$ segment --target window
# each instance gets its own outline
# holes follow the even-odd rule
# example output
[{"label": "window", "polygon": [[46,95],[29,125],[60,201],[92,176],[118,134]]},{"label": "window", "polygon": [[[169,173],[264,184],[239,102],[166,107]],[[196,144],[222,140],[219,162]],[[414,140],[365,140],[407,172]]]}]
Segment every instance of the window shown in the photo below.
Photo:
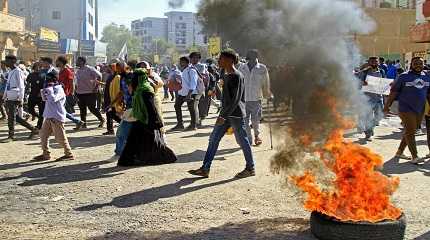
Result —
[{"label": "window", "polygon": [[94,40],[94,36],[90,31],[88,34],[89,38],[89,40]]},{"label": "window", "polygon": [[94,8],[94,0],[88,0],[88,4],[93,8]]},{"label": "window", "polygon": [[59,11],[53,11],[52,14],[52,19],[56,20],[60,20],[61,18],[61,12]]},{"label": "window", "polygon": [[88,14],[88,21],[91,26],[94,26],[94,20],[93,16],[89,13]]},{"label": "window", "polygon": [[144,29],[143,34],[146,35],[147,33],[146,29],[145,31]]},{"label": "window", "polygon": [[183,21],[181,20],[183,20],[183,16],[179,16],[179,20]]}]

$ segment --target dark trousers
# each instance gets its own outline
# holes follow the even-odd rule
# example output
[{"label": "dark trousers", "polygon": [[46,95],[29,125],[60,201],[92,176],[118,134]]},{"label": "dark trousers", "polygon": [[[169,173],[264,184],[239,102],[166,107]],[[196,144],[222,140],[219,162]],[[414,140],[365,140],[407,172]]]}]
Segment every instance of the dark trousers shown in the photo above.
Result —
[{"label": "dark trousers", "polygon": [[0,110],[1,118],[6,118],[6,116],[7,116],[4,108],[4,104],[3,95],[0,94]]},{"label": "dark trousers", "polygon": [[107,123],[107,130],[108,132],[112,132],[114,131],[113,127],[113,123],[114,119],[117,123],[119,123],[121,122],[121,118],[115,113],[117,113],[115,109],[116,108],[112,108],[112,110],[107,112],[106,111]]},{"label": "dark trousers", "polygon": [[191,118],[191,122],[190,126],[195,127],[197,127],[197,122],[199,119],[199,110],[198,108],[199,102],[201,95],[192,95],[191,98],[187,102],[187,98],[183,96],[178,95],[176,99],[175,106],[175,108],[177,119],[178,124],[183,124],[182,107],[182,106],[186,101]]},{"label": "dark trousers", "polygon": [[91,113],[95,115],[99,121],[104,121],[104,120],[100,112],[96,107],[97,98],[97,94],[95,93],[91,93],[89,94],[77,94],[78,101],[78,105],[80,110],[80,113],[81,121],[86,122],[87,122],[87,108],[89,109]]},{"label": "dark trousers", "polygon": [[[28,102],[28,109],[29,113],[33,116],[35,116],[38,118],[37,127],[39,129],[41,129],[43,122],[43,114],[45,106],[45,104],[42,100],[41,98],[30,98]],[[35,109],[36,105],[38,108],[38,113],[36,113]]]},{"label": "dark trousers", "polygon": [[66,112],[70,114],[76,113],[75,112],[74,108],[76,103],[75,98],[73,95],[69,95],[71,96],[66,96],[66,102],[65,104]]},{"label": "dark trousers", "polygon": [[427,133],[427,145],[428,143],[429,153],[430,151],[430,116],[425,116],[426,129]]},{"label": "dark trousers", "polygon": [[418,155],[416,144],[416,139],[415,137],[416,131],[419,125],[421,125],[423,114],[420,114],[412,112],[400,112],[399,115],[404,125],[404,131],[402,140],[398,151],[402,153],[405,149],[407,146],[412,155],[412,157],[417,157]]},{"label": "dark trousers", "polygon": [[15,129],[15,123],[18,122],[19,124],[32,131],[34,130],[34,127],[32,126],[18,115],[18,113],[19,101],[6,101],[6,109],[8,117],[8,119],[9,137],[12,138],[14,137]]},{"label": "dark trousers", "polygon": [[211,96],[208,96],[208,94],[204,95],[206,96],[202,96],[199,102],[199,113],[200,119],[205,119],[208,115],[210,107],[211,101]]},{"label": "dark trousers", "polygon": [[168,86],[165,85],[164,88],[164,99],[168,99],[169,98],[169,94],[170,92],[170,96],[172,100],[175,99],[175,92],[170,90],[168,87]]}]

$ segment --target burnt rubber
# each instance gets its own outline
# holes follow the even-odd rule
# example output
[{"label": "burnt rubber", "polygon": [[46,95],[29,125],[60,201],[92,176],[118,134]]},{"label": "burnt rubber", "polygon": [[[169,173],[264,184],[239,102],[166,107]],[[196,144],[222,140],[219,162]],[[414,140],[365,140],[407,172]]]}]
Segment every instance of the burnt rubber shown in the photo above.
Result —
[{"label": "burnt rubber", "polygon": [[311,216],[311,231],[319,240],[362,240],[366,239],[379,240],[403,240],[405,235],[406,223],[406,219],[403,214],[400,219],[393,221],[385,221],[376,223],[362,222],[342,222],[336,219],[314,211]]}]

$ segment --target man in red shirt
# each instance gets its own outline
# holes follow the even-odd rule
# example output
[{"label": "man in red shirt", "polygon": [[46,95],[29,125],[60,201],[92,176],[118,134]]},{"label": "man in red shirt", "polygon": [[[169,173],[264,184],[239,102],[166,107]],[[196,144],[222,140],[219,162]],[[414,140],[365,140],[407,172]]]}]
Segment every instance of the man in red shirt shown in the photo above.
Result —
[{"label": "man in red shirt", "polygon": [[67,64],[67,59],[63,56],[59,56],[56,61],[56,65],[58,68],[60,72],[59,73],[59,82],[63,87],[66,97],[66,101],[65,106],[67,114],[66,115],[67,118],[76,124],[76,126],[75,130],[79,130],[81,127],[85,125],[85,122],[84,122],[77,118],[73,116],[74,111],[75,113],[74,107],[75,103],[74,90],[74,74],[73,70],[68,67]]}]

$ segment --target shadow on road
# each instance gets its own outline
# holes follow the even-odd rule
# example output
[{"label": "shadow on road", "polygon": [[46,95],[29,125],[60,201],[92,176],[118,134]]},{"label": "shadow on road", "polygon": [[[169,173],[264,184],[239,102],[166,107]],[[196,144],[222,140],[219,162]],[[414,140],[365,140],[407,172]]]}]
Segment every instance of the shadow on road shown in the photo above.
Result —
[{"label": "shadow on road", "polygon": [[[115,136],[90,136],[74,137],[68,136],[68,138],[71,148],[73,149],[98,147],[107,145],[116,143],[115,142]],[[50,141],[50,146],[54,149],[61,149],[60,145],[54,141],[54,140],[51,136]],[[29,143],[25,145],[32,146],[36,146],[40,145],[40,142],[35,142],[33,143]]]},{"label": "shadow on road", "polygon": [[426,240],[430,239],[430,231],[418,237],[414,238],[414,240]]},{"label": "shadow on road", "polygon": [[108,178],[116,176],[122,174],[121,171],[126,170],[122,168],[115,167],[103,168],[100,166],[111,163],[104,161],[97,162],[93,162],[73,165],[63,166],[55,166],[55,165],[39,168],[33,170],[22,172],[21,175],[11,178],[4,178],[0,179],[0,182],[23,178],[29,179],[18,185],[23,187],[30,186],[42,185],[44,184],[49,185],[53,185],[73,182],[77,182],[98,179]]},{"label": "shadow on road", "polygon": [[115,232],[106,234],[102,236],[91,238],[88,240],[99,240],[128,239],[151,240],[218,240],[246,240],[250,239],[255,240],[313,240],[315,239],[309,231],[309,220],[300,218],[295,218],[291,219],[287,218],[277,218],[273,219],[253,220],[241,223],[228,223],[222,226],[216,227],[200,232],[195,233],[171,232],[147,232],[143,233],[127,232]]},{"label": "shadow on road", "polygon": [[[177,163],[183,163],[198,162],[203,161],[203,160],[205,156],[206,152],[201,150],[195,150],[194,152],[185,154],[178,155],[178,159]],[[216,156],[215,160],[227,160],[222,156],[235,153],[241,150],[240,148],[235,148],[233,149],[222,149],[218,150]]]},{"label": "shadow on road", "polygon": [[148,204],[156,201],[162,199],[170,198],[186,194],[192,192],[207,188],[225,184],[234,181],[238,179],[232,179],[206,184],[190,187],[184,187],[192,184],[197,181],[203,178],[185,178],[175,183],[169,184],[163,186],[152,188],[138,192],[133,193],[117,197],[113,199],[110,203],[98,204],[93,204],[77,208],[76,211],[92,211],[101,208],[109,206],[113,206],[119,208],[128,208],[136,206]]},{"label": "shadow on road", "polygon": [[405,174],[415,172],[423,172],[425,176],[430,176],[430,162],[426,162],[425,164],[419,165],[411,164],[410,162],[406,162],[400,163],[400,159],[395,157],[384,163],[383,168],[383,173],[388,175],[395,174]]}]

